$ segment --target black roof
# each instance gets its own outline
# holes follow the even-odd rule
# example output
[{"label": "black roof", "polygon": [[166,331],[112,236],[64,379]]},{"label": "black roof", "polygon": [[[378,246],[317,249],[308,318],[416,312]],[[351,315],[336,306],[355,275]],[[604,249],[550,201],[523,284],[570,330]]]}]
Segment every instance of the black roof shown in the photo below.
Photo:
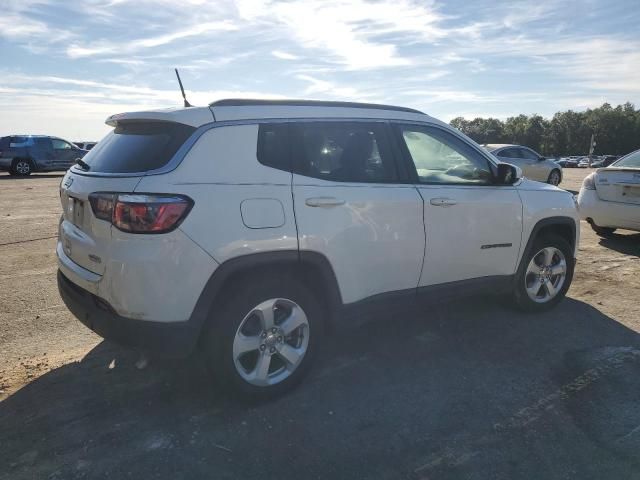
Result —
[{"label": "black roof", "polygon": [[378,104],[352,102],[332,101],[304,100],[276,100],[254,99],[224,99],[210,103],[209,107],[240,106],[297,106],[320,107],[334,107],[353,108],[372,109],[397,111],[420,114],[425,114],[422,112],[411,108]]}]

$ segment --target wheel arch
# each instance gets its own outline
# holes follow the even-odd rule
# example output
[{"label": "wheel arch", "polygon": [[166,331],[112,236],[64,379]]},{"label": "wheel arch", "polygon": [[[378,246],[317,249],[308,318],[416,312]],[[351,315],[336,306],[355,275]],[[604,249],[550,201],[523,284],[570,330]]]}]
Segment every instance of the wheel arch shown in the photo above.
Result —
[{"label": "wheel arch", "polygon": [[200,335],[207,325],[211,310],[223,297],[225,290],[235,282],[241,281],[246,275],[277,273],[285,271],[319,292],[323,299],[322,303],[327,309],[330,325],[342,305],[342,299],[334,271],[328,259],[320,253],[310,251],[282,250],[284,251],[254,253],[230,259],[222,263],[214,272],[207,282],[195,306],[190,319]]},{"label": "wheel arch", "polygon": [[559,180],[558,184],[562,183],[563,179],[563,175],[562,168],[558,167],[552,167],[549,173],[548,179],[554,171],[558,172],[559,176]]},{"label": "wheel arch", "polygon": [[527,243],[520,256],[519,263],[519,269],[523,259],[527,257],[533,247],[533,244],[537,238],[545,234],[552,233],[560,236],[568,242],[574,252],[576,248],[577,234],[577,226],[575,221],[572,217],[558,216],[541,219],[535,224],[528,238]]},{"label": "wheel arch", "polygon": [[36,163],[34,161],[30,156],[26,155],[20,155],[22,156],[18,156],[14,157],[11,163],[11,168],[15,168],[16,164],[21,160],[25,160],[26,161],[31,165],[32,171],[35,171],[36,167]]}]

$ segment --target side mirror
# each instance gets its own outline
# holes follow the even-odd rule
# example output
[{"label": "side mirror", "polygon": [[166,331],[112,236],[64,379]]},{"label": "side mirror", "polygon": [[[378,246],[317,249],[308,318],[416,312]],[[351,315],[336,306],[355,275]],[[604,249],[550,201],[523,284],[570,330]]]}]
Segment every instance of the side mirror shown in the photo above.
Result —
[{"label": "side mirror", "polygon": [[522,171],[519,167],[506,163],[498,163],[497,168],[496,183],[503,185],[512,185],[518,181],[522,176]]},{"label": "side mirror", "polygon": [[546,157],[542,156],[541,155],[538,159],[538,161],[542,161],[546,160]]}]

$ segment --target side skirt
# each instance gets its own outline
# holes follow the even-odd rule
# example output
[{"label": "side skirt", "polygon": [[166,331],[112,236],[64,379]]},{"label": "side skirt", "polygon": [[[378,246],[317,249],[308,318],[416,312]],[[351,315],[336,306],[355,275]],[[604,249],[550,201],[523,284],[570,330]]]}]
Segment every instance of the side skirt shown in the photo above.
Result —
[{"label": "side skirt", "polygon": [[378,294],[359,301],[343,305],[339,313],[336,327],[345,327],[350,328],[359,326],[373,320],[380,320],[386,316],[391,316],[394,322],[399,314],[407,313],[426,306],[437,304],[446,303],[463,298],[478,296],[494,296],[508,293],[513,289],[514,275],[490,276],[421,287]]}]

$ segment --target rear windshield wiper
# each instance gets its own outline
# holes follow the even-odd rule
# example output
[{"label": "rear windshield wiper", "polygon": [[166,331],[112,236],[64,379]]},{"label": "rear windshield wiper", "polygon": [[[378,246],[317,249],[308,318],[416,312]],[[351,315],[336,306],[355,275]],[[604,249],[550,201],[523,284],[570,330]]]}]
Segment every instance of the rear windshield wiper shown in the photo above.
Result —
[{"label": "rear windshield wiper", "polygon": [[85,162],[80,158],[77,158],[76,160],[76,164],[80,166],[83,170],[87,171],[90,170],[90,165]]}]

